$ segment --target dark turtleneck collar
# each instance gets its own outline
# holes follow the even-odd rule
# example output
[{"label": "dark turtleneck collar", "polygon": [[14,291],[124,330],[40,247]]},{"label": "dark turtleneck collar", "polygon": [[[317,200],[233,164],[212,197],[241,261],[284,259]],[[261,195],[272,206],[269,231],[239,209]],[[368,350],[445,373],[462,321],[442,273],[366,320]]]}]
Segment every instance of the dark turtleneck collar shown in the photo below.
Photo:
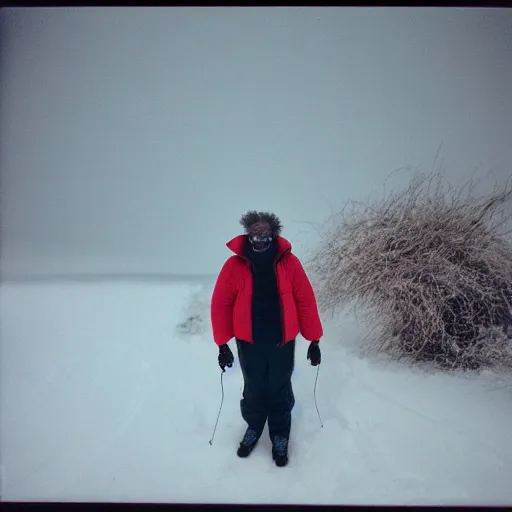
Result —
[{"label": "dark turtleneck collar", "polygon": [[252,247],[248,240],[245,250],[245,254],[252,263],[257,266],[261,265],[270,264],[274,262],[277,256],[278,250],[278,245],[276,240],[274,239],[271,244],[271,245],[266,251],[260,252],[255,252]]}]

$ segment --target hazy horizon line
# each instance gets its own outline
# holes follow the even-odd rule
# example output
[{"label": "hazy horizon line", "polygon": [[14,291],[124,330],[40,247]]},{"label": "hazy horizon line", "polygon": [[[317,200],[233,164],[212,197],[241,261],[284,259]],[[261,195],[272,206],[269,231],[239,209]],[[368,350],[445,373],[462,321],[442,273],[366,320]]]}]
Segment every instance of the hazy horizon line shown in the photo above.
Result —
[{"label": "hazy horizon line", "polygon": [[189,282],[191,281],[196,282],[216,279],[216,275],[212,274],[182,274],[155,272],[133,272],[81,273],[71,272],[73,273],[54,273],[50,274],[46,273],[38,274],[0,275],[0,284],[17,283],[56,282],[87,282],[110,281],[161,281],[168,282],[172,281]]}]

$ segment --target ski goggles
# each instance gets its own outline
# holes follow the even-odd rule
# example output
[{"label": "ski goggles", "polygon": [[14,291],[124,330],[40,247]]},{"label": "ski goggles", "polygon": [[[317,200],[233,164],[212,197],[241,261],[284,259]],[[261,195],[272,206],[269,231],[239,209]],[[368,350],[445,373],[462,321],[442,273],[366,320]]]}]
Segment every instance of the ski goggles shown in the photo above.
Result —
[{"label": "ski goggles", "polygon": [[269,248],[273,240],[272,236],[255,235],[248,238],[255,252],[263,252]]}]

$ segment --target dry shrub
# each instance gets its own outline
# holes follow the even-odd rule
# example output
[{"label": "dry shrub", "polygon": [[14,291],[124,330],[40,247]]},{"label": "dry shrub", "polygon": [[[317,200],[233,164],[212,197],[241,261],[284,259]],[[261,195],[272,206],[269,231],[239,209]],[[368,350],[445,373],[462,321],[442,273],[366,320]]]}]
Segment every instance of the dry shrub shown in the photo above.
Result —
[{"label": "dry shrub", "polygon": [[208,332],[210,315],[209,304],[210,293],[201,287],[193,293],[186,304],[184,312],[185,319],[176,326],[178,333],[183,336],[195,336],[204,334]]},{"label": "dry shrub", "polygon": [[489,196],[478,198],[472,196],[474,185],[472,180],[457,192],[450,186],[445,190],[442,177],[437,174],[416,173],[406,190],[394,193],[371,205],[350,201],[340,213],[332,216],[321,234],[323,242],[308,264],[323,312],[352,303],[376,326],[377,336],[372,337],[367,348],[370,352],[383,350],[399,358],[407,358],[415,362],[430,362],[442,368],[469,369],[512,367],[511,341],[508,336],[508,327],[512,325],[512,253],[507,226],[510,219],[512,192],[509,181],[501,191],[496,188]]}]

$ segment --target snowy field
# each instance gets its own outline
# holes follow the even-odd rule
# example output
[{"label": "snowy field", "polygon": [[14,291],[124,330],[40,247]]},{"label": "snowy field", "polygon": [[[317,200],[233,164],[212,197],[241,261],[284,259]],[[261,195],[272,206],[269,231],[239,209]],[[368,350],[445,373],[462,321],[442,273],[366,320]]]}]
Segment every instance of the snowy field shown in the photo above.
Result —
[{"label": "snowy field", "polygon": [[[318,380],[317,401],[325,428],[321,427],[312,398],[316,372],[306,360],[307,342],[299,338],[294,384],[297,403],[294,410],[289,466],[279,469],[272,462],[267,431],[249,459],[238,459],[235,451],[245,428],[238,411],[242,382],[238,365],[224,373],[225,400],[213,445],[209,445],[221,398],[217,350],[209,334],[208,303],[211,283],[146,282],[2,284],[1,291],[1,439],[3,500],[50,500],[152,502],[339,504],[512,504],[512,382],[490,375],[476,377],[428,375],[392,364],[382,365],[356,357],[344,343],[363,334],[353,320],[325,322],[326,334],[321,343],[323,358]],[[189,324],[178,327],[186,318],[195,316]]]}]

